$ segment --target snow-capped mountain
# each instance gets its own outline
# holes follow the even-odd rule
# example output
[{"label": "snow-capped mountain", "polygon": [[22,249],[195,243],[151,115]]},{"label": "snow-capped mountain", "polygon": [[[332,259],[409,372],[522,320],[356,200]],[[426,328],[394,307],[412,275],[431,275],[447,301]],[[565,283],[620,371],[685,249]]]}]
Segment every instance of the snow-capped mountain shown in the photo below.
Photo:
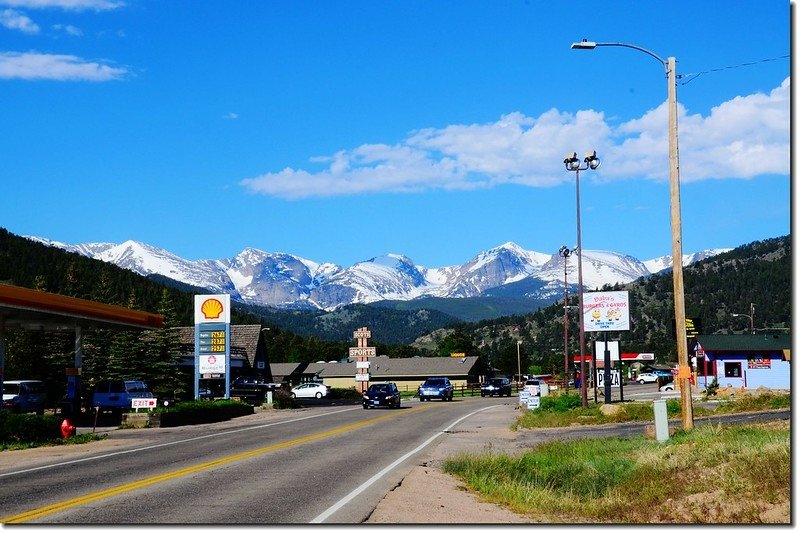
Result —
[{"label": "snow-capped mountain", "polygon": [[[233,299],[247,303],[284,308],[313,307],[328,310],[354,303],[368,303],[383,300],[408,300],[425,296],[459,298],[485,295],[502,289],[504,295],[546,299],[563,293],[565,263],[564,257],[526,250],[510,242],[478,254],[465,264],[438,268],[419,267],[410,258],[397,254],[389,254],[357,263],[347,268],[330,263],[320,263],[284,253],[271,253],[248,247],[230,259],[190,261],[163,250],[137,241],[127,241],[121,244],[93,243],[70,245],[37,237],[27,237],[35,241],[112,263],[146,276],[156,274],[214,292],[230,293]],[[584,287],[591,291],[606,284],[625,283],[671,267],[670,257],[657,258],[644,262],[630,256],[608,251],[585,250],[582,269]],[[577,256],[573,254],[566,261],[567,282],[575,287],[578,281]],[[729,250],[719,249],[684,256],[684,265]]]},{"label": "snow-capped mountain", "polygon": [[[717,249],[711,249],[691,254],[682,254],[682,260],[683,266],[687,266],[698,261],[723,253],[733,250],[730,248],[719,248]],[[657,273],[672,268],[673,263],[671,254],[642,262],[650,273]]]}]

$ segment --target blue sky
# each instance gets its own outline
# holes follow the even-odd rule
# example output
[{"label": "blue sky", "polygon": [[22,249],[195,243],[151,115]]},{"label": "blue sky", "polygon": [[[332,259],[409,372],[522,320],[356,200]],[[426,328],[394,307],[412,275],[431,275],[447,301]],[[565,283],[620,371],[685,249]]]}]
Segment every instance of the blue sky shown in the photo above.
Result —
[{"label": "blue sky", "polygon": [[622,47],[570,50],[573,41],[622,42],[646,48],[662,58],[677,57],[683,240],[684,253],[737,245],[790,233],[790,3],[783,1],[476,1],[290,1],[0,0],[0,181],[0,225],[17,234],[39,236],[67,243],[142,241],[194,260],[233,257],[246,246],[346,265],[387,253],[403,253],[420,265],[435,267],[464,263],[480,251],[512,241],[529,250],[551,253],[576,243],[575,174],[566,172],[562,161],[567,151],[596,150],[603,163],[597,171],[581,172],[582,242],[584,249],[613,250],[645,260],[671,254],[664,67],[646,54]]}]

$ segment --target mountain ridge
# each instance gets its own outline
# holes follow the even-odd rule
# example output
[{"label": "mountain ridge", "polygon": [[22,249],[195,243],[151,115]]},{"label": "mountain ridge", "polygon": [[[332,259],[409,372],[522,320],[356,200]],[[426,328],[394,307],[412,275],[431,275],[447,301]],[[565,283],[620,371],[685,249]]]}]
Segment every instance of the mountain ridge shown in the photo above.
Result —
[{"label": "mountain ridge", "polygon": [[[511,242],[480,252],[464,264],[435,268],[420,266],[407,256],[391,253],[371,258],[346,267],[327,262],[322,263],[285,253],[267,252],[249,246],[232,258],[218,259],[186,260],[168,251],[142,242],[130,240],[120,243],[86,243],[71,245],[40,237],[26,236],[30,240],[111,263],[146,276],[158,275],[211,291],[231,294],[232,298],[243,303],[288,309],[320,309],[330,311],[351,304],[367,304],[384,301],[408,301],[426,297],[445,298],[469,298],[485,296],[524,298],[550,302],[564,295],[564,257],[527,250]],[[671,255],[644,261],[613,251],[583,250],[583,286],[590,291],[608,284],[626,283],[671,268]],[[572,293],[577,286],[577,257],[573,255],[566,261],[567,282]],[[683,256],[684,266],[731,249],[708,250]]]}]

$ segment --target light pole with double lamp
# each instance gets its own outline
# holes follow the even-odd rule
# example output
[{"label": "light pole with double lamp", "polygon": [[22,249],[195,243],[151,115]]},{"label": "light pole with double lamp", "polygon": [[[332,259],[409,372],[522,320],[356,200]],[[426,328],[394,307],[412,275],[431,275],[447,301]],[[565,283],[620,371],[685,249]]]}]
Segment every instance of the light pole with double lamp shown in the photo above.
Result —
[{"label": "light pole with double lamp", "polygon": [[565,393],[568,392],[569,380],[569,366],[568,343],[568,291],[567,268],[567,260],[574,250],[569,249],[566,245],[563,245],[558,252],[560,256],[564,258],[564,389]]},{"label": "light pole with double lamp", "polygon": [[603,46],[623,47],[640,51],[656,59],[663,66],[667,78],[669,167],[673,273],[674,305],[675,322],[678,362],[678,373],[677,377],[681,392],[681,404],[682,426],[684,430],[692,429],[694,425],[692,409],[691,384],[691,367],[689,366],[685,311],[682,252],[679,161],[678,152],[677,97],[676,72],[676,57],[670,57],[665,60],[651,51],[633,44],[606,42],[594,42],[584,39],[580,42],[572,43],[571,49],[588,50]]},{"label": "light pole with double lamp", "polygon": [[583,407],[588,407],[587,386],[587,378],[585,370],[585,333],[583,309],[584,309],[583,298],[584,289],[583,284],[582,263],[581,225],[580,182],[579,175],[582,170],[594,170],[599,167],[600,161],[597,157],[595,150],[586,154],[583,161],[585,166],[581,166],[581,162],[578,158],[576,152],[568,153],[564,160],[566,171],[575,172],[576,179],[577,243],[576,251],[578,255],[578,288],[579,302],[578,306],[579,318],[579,341],[581,388],[581,399]]}]

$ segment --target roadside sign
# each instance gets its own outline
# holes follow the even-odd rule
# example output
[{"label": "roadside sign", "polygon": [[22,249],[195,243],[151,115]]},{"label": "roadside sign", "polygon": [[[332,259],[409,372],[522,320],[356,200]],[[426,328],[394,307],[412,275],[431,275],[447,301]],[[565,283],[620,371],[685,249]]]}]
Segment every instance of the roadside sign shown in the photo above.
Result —
[{"label": "roadside sign", "polygon": [[376,347],[349,347],[349,357],[372,357],[376,356]]},{"label": "roadside sign", "polygon": [[540,407],[540,403],[541,399],[539,396],[530,396],[527,400],[527,408],[530,409],[536,409]]},{"label": "roadside sign", "polygon": [[584,317],[584,326],[586,332],[599,331],[625,331],[630,330],[628,291],[603,291],[585,293],[582,312]]},{"label": "roadside sign", "polygon": [[355,374],[355,379],[357,382],[362,381],[368,382],[370,377],[371,376],[367,373],[362,373],[364,374]]},{"label": "roadside sign", "polygon": [[[619,370],[613,369],[610,371],[611,383],[611,387],[620,387],[620,374]],[[597,372],[597,387],[601,388],[605,386],[604,381],[604,370],[600,368]]]},{"label": "roadside sign", "polygon": [[151,409],[155,408],[157,404],[157,399],[153,398],[131,398],[131,408],[136,409],[142,408]]}]

